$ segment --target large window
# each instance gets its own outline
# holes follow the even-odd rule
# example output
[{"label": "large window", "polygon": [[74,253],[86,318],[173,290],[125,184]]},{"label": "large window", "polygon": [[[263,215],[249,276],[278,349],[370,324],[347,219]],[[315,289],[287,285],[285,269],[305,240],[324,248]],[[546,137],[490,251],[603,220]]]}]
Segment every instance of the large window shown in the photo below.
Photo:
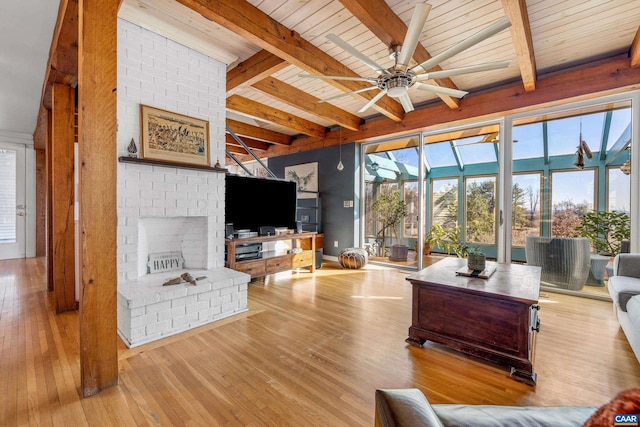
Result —
[{"label": "large window", "polygon": [[451,230],[458,224],[458,179],[432,179],[432,196],[431,219],[431,223],[441,225],[444,229]]},{"label": "large window", "polygon": [[542,177],[541,173],[529,173],[525,174],[517,174],[513,176],[512,203],[512,246],[522,247],[525,245],[526,235],[541,236],[541,181]]},{"label": "large window", "polygon": [[586,212],[593,210],[595,205],[595,170],[580,170],[578,171],[559,171],[551,173],[551,205],[552,209],[551,214],[551,235],[555,237],[573,237],[575,227],[579,224],[581,215]]},{"label": "large window", "polygon": [[607,211],[618,211],[630,214],[630,176],[622,172],[621,168],[607,168],[608,179],[607,182],[608,186],[607,191]]},{"label": "large window", "polygon": [[418,192],[418,181],[407,181],[403,183],[403,198],[407,205],[407,215],[403,221],[402,233],[405,238],[418,238],[418,201],[419,197]]},{"label": "large window", "polygon": [[3,184],[0,187],[0,242],[16,242],[16,199],[17,155],[16,151],[0,149],[0,180]]},{"label": "large window", "polygon": [[492,176],[484,177],[466,177],[465,182],[466,193],[465,202],[465,242],[470,243],[487,244],[491,245],[495,244],[496,240],[495,218],[496,212],[496,177]]}]

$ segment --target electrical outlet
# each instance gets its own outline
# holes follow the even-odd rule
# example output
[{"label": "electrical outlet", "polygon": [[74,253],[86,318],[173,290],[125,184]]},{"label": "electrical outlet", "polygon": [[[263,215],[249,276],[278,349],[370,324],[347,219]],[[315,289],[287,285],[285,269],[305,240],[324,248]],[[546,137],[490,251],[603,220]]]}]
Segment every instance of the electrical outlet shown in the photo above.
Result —
[{"label": "electrical outlet", "polygon": [[334,241],[334,247],[337,247],[335,248],[339,247],[339,245],[338,241]]}]

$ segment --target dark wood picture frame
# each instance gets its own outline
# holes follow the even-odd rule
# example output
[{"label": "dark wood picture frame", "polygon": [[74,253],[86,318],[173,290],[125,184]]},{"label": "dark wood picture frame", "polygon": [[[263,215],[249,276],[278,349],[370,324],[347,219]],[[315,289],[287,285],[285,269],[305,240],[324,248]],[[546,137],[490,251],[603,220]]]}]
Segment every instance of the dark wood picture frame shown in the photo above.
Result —
[{"label": "dark wood picture frame", "polygon": [[209,121],[203,120],[141,104],[141,138],[140,136],[142,158],[188,164],[210,166],[209,133]]}]

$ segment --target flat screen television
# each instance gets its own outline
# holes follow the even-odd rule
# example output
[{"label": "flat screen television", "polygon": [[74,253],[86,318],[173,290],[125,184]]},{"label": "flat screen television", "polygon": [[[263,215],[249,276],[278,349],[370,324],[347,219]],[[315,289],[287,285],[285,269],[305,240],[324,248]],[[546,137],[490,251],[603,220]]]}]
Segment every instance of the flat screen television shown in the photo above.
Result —
[{"label": "flat screen television", "polygon": [[225,197],[225,224],[232,223],[235,230],[247,229],[251,231],[259,231],[259,228],[264,226],[283,227],[290,229],[296,229],[297,186],[295,182],[289,181],[241,176],[229,174],[226,176]]}]

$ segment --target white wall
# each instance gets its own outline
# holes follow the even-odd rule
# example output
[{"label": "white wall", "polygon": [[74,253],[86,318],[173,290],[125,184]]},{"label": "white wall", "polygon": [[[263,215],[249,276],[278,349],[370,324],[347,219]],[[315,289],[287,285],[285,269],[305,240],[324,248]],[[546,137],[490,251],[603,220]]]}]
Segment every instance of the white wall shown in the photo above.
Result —
[{"label": "white wall", "polygon": [[[147,105],[209,121],[211,164],[224,161],[226,65],[218,61],[124,20],[118,19],[118,156],[126,155],[129,142],[133,138],[140,148],[140,104]],[[224,267],[224,175],[217,173],[133,164],[118,163],[118,280],[138,278],[138,217],[151,217],[207,216],[207,268]]]}]

